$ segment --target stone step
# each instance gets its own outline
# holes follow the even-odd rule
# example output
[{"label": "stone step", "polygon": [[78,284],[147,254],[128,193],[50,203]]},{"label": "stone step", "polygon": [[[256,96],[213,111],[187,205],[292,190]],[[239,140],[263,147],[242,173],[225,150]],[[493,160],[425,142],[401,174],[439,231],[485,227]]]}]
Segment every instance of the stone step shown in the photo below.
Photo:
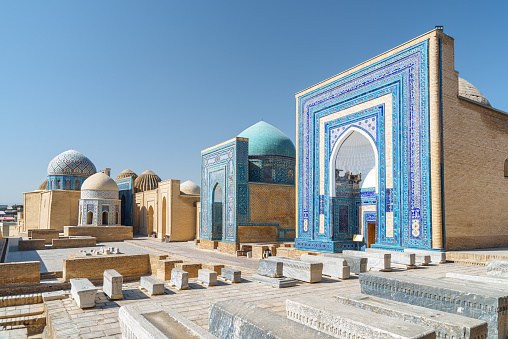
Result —
[{"label": "stone step", "polygon": [[12,306],[0,308],[0,320],[12,318],[17,317],[37,315],[44,313],[44,304],[32,304],[30,305],[16,306]]},{"label": "stone step", "polygon": [[43,302],[42,297],[42,293],[34,293],[32,294],[24,294],[20,295],[4,296],[0,297],[0,307],[4,307],[21,305],[25,305],[41,303]]},{"label": "stone step", "polygon": [[29,335],[42,332],[46,324],[46,317],[43,313],[35,315],[27,315],[15,317],[0,319],[0,331],[6,331],[10,330],[26,328],[27,330],[27,334]]}]

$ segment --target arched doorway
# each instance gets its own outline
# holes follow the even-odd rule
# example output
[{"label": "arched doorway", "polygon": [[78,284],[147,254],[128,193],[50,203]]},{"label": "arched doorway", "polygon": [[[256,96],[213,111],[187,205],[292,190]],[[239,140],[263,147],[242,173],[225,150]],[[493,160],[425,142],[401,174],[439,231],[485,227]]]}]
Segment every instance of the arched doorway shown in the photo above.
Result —
[{"label": "arched doorway", "polygon": [[126,225],[126,206],[126,202],[125,195],[122,195],[121,200],[121,225]]},{"label": "arched doorway", "polygon": [[115,225],[118,225],[119,217],[118,212],[116,212],[115,215]]},{"label": "arched doorway", "polygon": [[154,232],[153,228],[154,214],[154,210],[152,206],[150,206],[148,210],[147,221],[147,235],[150,236]]},{"label": "arched doorway", "polygon": [[370,205],[359,203],[361,195],[367,192],[375,194],[378,190],[378,156],[377,147],[372,137],[363,130],[353,127],[346,131],[337,141],[332,150],[329,167],[330,171],[329,176],[330,196],[332,200],[331,220],[334,232],[333,236],[337,240],[354,232],[363,233],[367,248],[376,242],[377,235],[377,226],[375,221],[370,218],[368,223],[362,214],[364,210],[376,211],[375,203]]},{"label": "arched doorway", "polygon": [[108,225],[109,223],[108,217],[109,217],[108,213],[107,211],[103,211],[102,216],[102,225]]},{"label": "arched doorway", "polygon": [[87,214],[86,224],[89,225],[91,225],[93,221],[93,213],[92,211],[88,211]]},{"label": "arched doorway", "polygon": [[223,216],[223,191],[221,186],[218,182],[214,188],[212,194],[212,240],[222,240]]},{"label": "arched doorway", "polygon": [[167,215],[167,208],[166,197],[163,197],[162,206],[162,220],[161,224],[162,228],[160,233],[161,235],[161,239],[163,239],[166,235],[168,233],[166,229],[167,225],[166,221]]}]

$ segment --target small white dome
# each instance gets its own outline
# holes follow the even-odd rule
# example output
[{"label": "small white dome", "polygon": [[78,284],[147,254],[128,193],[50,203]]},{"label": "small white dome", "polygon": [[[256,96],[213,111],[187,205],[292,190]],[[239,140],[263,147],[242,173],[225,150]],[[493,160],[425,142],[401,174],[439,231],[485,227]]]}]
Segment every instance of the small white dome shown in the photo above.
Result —
[{"label": "small white dome", "polygon": [[489,106],[491,106],[490,102],[487,99],[476,87],[464,79],[463,79],[459,77],[458,88],[458,95],[466,98],[480,103]]},{"label": "small white dome", "polygon": [[200,193],[200,187],[195,183],[191,181],[187,181],[185,182],[180,184],[180,192],[184,194],[193,195],[199,195]]},{"label": "small white dome", "polygon": [[118,191],[118,186],[114,180],[110,177],[102,172],[98,172],[90,177],[84,181],[81,187],[81,191],[88,190],[113,191]]}]

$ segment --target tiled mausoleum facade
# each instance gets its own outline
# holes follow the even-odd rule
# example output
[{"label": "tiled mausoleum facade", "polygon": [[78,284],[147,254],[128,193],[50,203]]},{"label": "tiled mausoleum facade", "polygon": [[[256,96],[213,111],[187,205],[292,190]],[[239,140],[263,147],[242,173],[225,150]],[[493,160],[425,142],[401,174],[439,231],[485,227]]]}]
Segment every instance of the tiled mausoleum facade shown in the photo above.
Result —
[{"label": "tiled mausoleum facade", "polygon": [[[297,94],[298,147],[297,216],[297,238],[294,246],[300,249],[335,252],[364,246],[399,250],[410,248],[435,250],[497,246],[508,240],[508,230],[503,225],[507,217],[508,185],[502,169],[508,154],[508,115],[493,108],[473,85],[460,85],[453,59],[453,39],[437,29]],[[486,225],[477,215],[487,211],[502,216]],[[489,190],[479,188],[486,182],[471,173],[492,173],[488,181]],[[364,236],[360,244],[353,241],[354,234]],[[470,199],[462,199],[464,193]],[[473,172],[470,163],[475,163]]]}]

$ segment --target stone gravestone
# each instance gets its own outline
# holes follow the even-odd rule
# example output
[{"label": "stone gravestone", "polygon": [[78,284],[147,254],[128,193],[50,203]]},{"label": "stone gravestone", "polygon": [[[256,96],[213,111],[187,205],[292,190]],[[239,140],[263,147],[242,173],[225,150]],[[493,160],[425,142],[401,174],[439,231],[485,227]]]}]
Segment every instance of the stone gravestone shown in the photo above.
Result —
[{"label": "stone gravestone", "polygon": [[71,287],[71,293],[72,297],[80,308],[90,308],[95,306],[95,298],[98,290],[88,279],[84,278],[77,279],[70,279]]},{"label": "stone gravestone", "polygon": [[122,289],[123,281],[123,276],[119,274],[116,270],[110,269],[104,271],[103,282],[103,290],[110,300],[123,299]]},{"label": "stone gravestone", "polygon": [[217,273],[214,271],[206,269],[200,269],[198,272],[198,281],[205,285],[206,286],[215,286],[218,284],[217,281]]},{"label": "stone gravestone", "polygon": [[501,277],[508,278],[508,260],[495,259],[495,260],[488,261],[486,264],[487,273],[488,275]]},{"label": "stone gravestone", "polygon": [[347,260],[338,258],[318,256],[305,254],[301,256],[300,260],[306,262],[322,263],[323,267],[322,274],[335,278],[342,279],[348,279],[350,276],[350,268],[347,264]]},{"label": "stone gravestone", "polygon": [[270,257],[265,260],[271,261],[282,262],[283,266],[283,276],[294,279],[311,283],[318,282],[322,281],[322,276],[323,264],[315,262],[305,262],[297,259],[282,257]]},{"label": "stone gravestone", "polygon": [[241,282],[241,271],[230,268],[222,268],[221,271],[221,278],[222,278],[233,283],[237,283]]},{"label": "stone gravestone", "polygon": [[151,276],[142,276],[140,279],[140,283],[141,287],[145,289],[150,295],[159,295],[164,294],[164,283]]},{"label": "stone gravestone", "polygon": [[330,257],[344,260],[346,261],[346,265],[350,267],[350,273],[358,274],[363,273],[367,271],[368,259],[369,258],[363,257],[358,257],[346,256],[342,254],[336,253],[323,253],[322,252],[321,257]]},{"label": "stone gravestone", "polygon": [[189,288],[188,284],[188,280],[189,274],[181,269],[177,268],[173,268],[171,272],[171,278],[169,283],[170,285],[175,287],[180,290],[187,289]]}]

